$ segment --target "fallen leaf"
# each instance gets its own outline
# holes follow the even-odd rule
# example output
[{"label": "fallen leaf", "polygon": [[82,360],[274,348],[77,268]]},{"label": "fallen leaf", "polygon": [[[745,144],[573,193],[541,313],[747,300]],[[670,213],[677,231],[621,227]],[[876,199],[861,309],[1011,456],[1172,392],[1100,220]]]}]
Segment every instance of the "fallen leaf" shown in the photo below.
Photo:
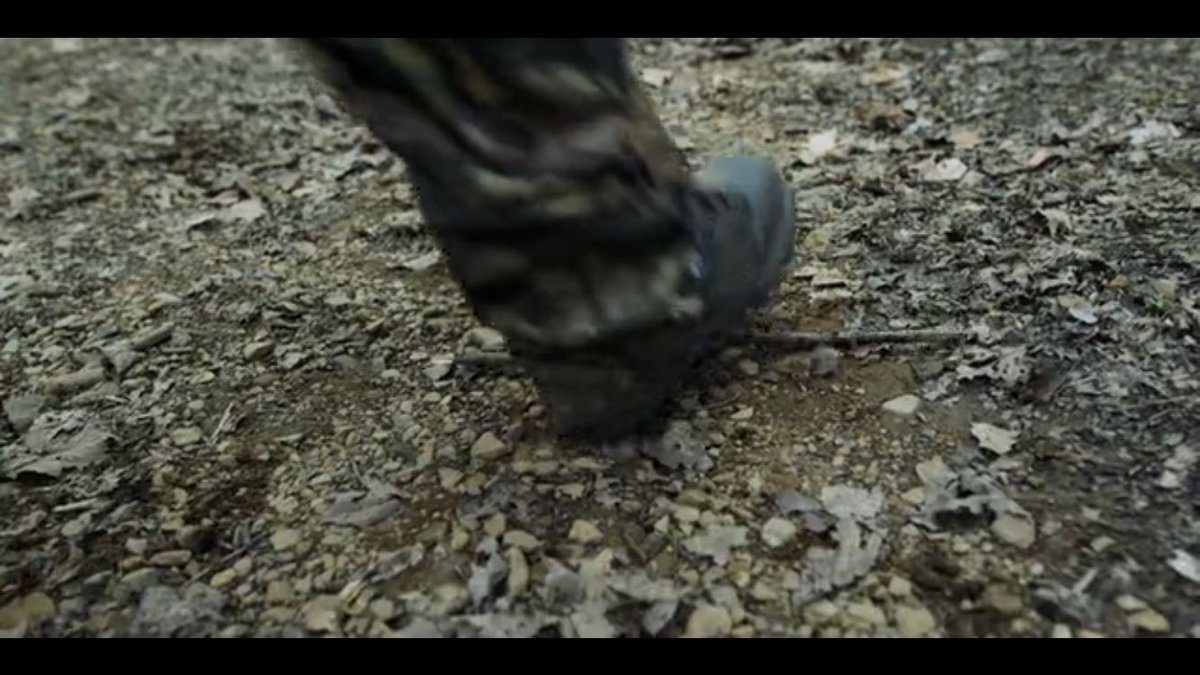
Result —
[{"label": "fallen leaf", "polygon": [[928,167],[922,174],[922,179],[927,182],[954,182],[960,180],[966,175],[968,168],[962,161],[957,158],[952,157],[940,161],[933,165]]},{"label": "fallen leaf", "polygon": [[971,429],[972,436],[976,438],[981,447],[1000,455],[1007,454],[1012,448],[1018,438],[1018,434],[986,423],[973,423]]},{"label": "fallen leaf", "polygon": [[1200,583],[1200,561],[1196,557],[1181,549],[1177,549],[1173,551],[1173,556],[1167,563],[1173,570],[1186,579],[1196,583]]},{"label": "fallen leaf", "polygon": [[954,144],[957,149],[964,150],[972,148],[978,145],[981,141],[980,135],[977,131],[964,129],[951,134],[949,137],[950,142]]}]

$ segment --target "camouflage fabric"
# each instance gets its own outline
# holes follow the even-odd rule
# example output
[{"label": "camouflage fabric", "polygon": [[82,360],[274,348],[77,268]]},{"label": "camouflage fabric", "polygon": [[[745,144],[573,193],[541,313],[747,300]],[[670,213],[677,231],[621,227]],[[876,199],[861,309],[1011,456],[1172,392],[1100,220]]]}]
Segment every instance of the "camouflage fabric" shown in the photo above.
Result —
[{"label": "camouflage fabric", "polygon": [[620,39],[494,39],[316,38],[297,41],[347,108],[407,164],[426,221],[445,252],[450,269],[481,321],[501,331],[532,373],[560,431],[600,435],[624,434],[660,403],[691,357],[697,323],[703,312],[703,265],[688,211],[698,208],[682,158],[664,130],[628,66]]}]

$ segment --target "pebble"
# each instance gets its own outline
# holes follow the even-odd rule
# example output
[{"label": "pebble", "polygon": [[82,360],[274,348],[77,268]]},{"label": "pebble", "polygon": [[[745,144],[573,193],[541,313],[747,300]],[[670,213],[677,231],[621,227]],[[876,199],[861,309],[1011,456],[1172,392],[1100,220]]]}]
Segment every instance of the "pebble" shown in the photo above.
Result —
[{"label": "pebble", "polygon": [[1111,537],[1105,536],[1100,536],[1090,542],[1090,547],[1092,551],[1098,554],[1112,546],[1116,542]]},{"label": "pebble", "polygon": [[778,517],[773,517],[766,522],[762,528],[761,535],[764,542],[771,548],[776,548],[787,544],[796,536],[797,530],[796,526],[790,521],[786,519]]},{"label": "pebble", "polygon": [[461,528],[455,528],[451,535],[450,544],[451,550],[460,551],[466,548],[470,542],[470,534]]},{"label": "pebble", "polygon": [[234,582],[238,577],[237,571],[232,568],[228,568],[213,575],[210,580],[210,586],[218,589],[223,588]]},{"label": "pebble", "polygon": [[337,630],[340,616],[340,601],[337,595],[321,595],[312,599],[304,606],[303,613],[305,625],[310,631],[319,632],[333,632]]},{"label": "pebble", "polygon": [[396,615],[396,608],[395,604],[392,600],[385,598],[378,598],[371,601],[368,606],[369,611],[373,616],[381,621],[388,621]]},{"label": "pebble", "polygon": [[508,572],[507,585],[508,594],[513,597],[518,597],[526,592],[529,582],[529,567],[525,556],[519,548],[513,547],[507,551]]},{"label": "pebble", "polygon": [[503,351],[506,346],[506,341],[503,335],[498,331],[488,327],[480,326],[472,329],[467,333],[466,338],[468,344],[476,347],[484,351]]},{"label": "pebble", "polygon": [[991,526],[992,533],[1004,542],[1022,549],[1029,548],[1035,542],[1036,536],[1034,525],[1031,519],[1003,513],[994,520]]},{"label": "pebble", "polygon": [[513,529],[506,532],[503,538],[503,543],[507,546],[511,546],[526,552],[531,551],[539,547],[542,543],[533,535],[525,531]]},{"label": "pebble", "polygon": [[1070,627],[1064,624],[1056,624],[1052,627],[1051,634],[1051,638],[1072,638],[1073,636]]},{"label": "pebble", "polygon": [[754,416],[755,410],[752,406],[744,406],[730,416],[730,419],[734,421],[745,421],[749,420]]},{"label": "pebble", "polygon": [[596,543],[603,540],[603,534],[595,525],[588,521],[584,520],[575,520],[571,527],[568,535],[570,539],[579,543],[586,544]]},{"label": "pebble", "polygon": [[1167,619],[1161,614],[1151,609],[1145,609],[1130,615],[1127,619],[1128,624],[1135,629],[1153,633],[1166,633],[1170,631],[1170,625]]},{"label": "pebble", "polygon": [[931,612],[925,607],[917,605],[915,606],[900,606],[895,609],[895,619],[898,631],[901,637],[908,638],[915,638],[927,635],[936,628],[936,621]]},{"label": "pebble", "polygon": [[1123,610],[1127,612],[1134,612],[1147,609],[1149,608],[1148,604],[1138,597],[1128,594],[1124,594],[1116,598],[1116,604]]},{"label": "pebble", "polygon": [[192,551],[185,549],[172,550],[162,551],[153,555],[149,560],[150,564],[157,567],[180,567],[187,564],[192,558]]},{"label": "pebble", "polygon": [[722,607],[711,605],[701,605],[692,612],[687,621],[684,637],[691,638],[706,638],[721,637],[731,634],[733,623],[728,611]]},{"label": "pebble", "polygon": [[270,541],[272,546],[275,551],[280,552],[286,551],[296,546],[299,542],[301,538],[301,534],[297,529],[283,528],[275,531],[271,536]]},{"label": "pebble", "polygon": [[818,377],[826,377],[835,374],[838,370],[841,357],[841,353],[836,349],[825,345],[821,345],[812,351],[809,356],[809,365],[811,374]]},{"label": "pebble", "polygon": [[888,592],[893,596],[899,598],[904,598],[912,595],[913,589],[911,582],[903,577],[893,576],[890,580],[888,586]]},{"label": "pebble", "polygon": [[282,605],[290,603],[294,597],[293,589],[290,583],[284,580],[274,580],[269,582],[266,591],[265,598],[268,604],[275,605]]},{"label": "pebble", "polygon": [[439,357],[432,360],[429,366],[426,367],[425,372],[426,376],[431,380],[436,382],[447,378],[453,370],[454,366],[454,362],[452,358],[441,358]]},{"label": "pebble", "polygon": [[24,433],[32,426],[38,415],[47,402],[47,397],[35,394],[12,396],[4,403],[4,411],[14,431],[18,433]]},{"label": "pebble", "polygon": [[906,417],[914,414],[920,406],[922,401],[918,396],[911,394],[906,394],[889,400],[882,404],[882,408],[884,411]]},{"label": "pebble", "polygon": [[482,526],[484,533],[493,538],[499,538],[505,531],[507,524],[505,516],[499,512],[491,516],[484,522]]},{"label": "pebble", "polygon": [[471,454],[474,458],[486,460],[490,460],[497,459],[509,453],[511,449],[492,432],[484,432],[474,443],[471,448]]},{"label": "pebble", "polygon": [[803,615],[806,622],[813,624],[821,624],[829,621],[836,617],[840,611],[836,604],[828,600],[821,600],[806,606],[803,611]]},{"label": "pebble", "polygon": [[873,603],[869,601],[863,601],[861,602],[851,603],[846,610],[846,615],[851,618],[862,622],[874,625],[885,625],[887,621],[886,617],[881,609]]},{"label": "pebble", "polygon": [[171,431],[170,436],[173,444],[179,447],[183,447],[195,444],[199,442],[203,439],[202,431],[197,427],[186,427]]},{"label": "pebble", "polygon": [[1020,614],[1024,608],[1022,597],[1004,584],[992,584],[985,589],[982,599],[985,604],[1001,614],[1008,616],[1015,616]]},{"label": "pebble", "polygon": [[752,377],[757,376],[760,372],[760,368],[759,364],[752,360],[748,359],[741,359],[738,363],[738,368],[744,375]]},{"label": "pebble", "polygon": [[699,509],[693,506],[684,505],[680,506],[676,506],[672,513],[675,519],[682,523],[694,523],[699,521],[701,513]]},{"label": "pebble", "polygon": [[274,352],[275,346],[273,342],[269,341],[260,341],[247,344],[243,349],[243,357],[249,361],[258,361],[264,359],[269,356]]},{"label": "pebble", "polygon": [[54,601],[49,596],[42,592],[34,592],[22,598],[14,600],[0,608],[0,636],[22,636],[29,626],[54,617],[57,612]]},{"label": "pebble", "polygon": [[916,487],[904,492],[901,496],[903,500],[915,506],[919,506],[923,504],[925,499],[925,491],[923,487]]}]

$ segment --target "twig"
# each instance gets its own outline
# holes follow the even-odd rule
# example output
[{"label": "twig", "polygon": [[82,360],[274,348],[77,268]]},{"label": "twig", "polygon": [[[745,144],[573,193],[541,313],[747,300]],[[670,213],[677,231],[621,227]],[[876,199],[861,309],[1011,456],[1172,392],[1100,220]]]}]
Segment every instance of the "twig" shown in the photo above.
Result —
[{"label": "twig", "polygon": [[218,567],[226,564],[266,541],[270,536],[266,534],[260,534],[242,546],[236,548],[220,558],[206,566],[190,578],[188,583],[192,583],[196,582],[215,571]]},{"label": "twig", "polygon": [[[968,331],[908,330],[891,331],[843,331],[809,332],[759,333],[744,336],[747,341],[767,347],[779,349],[801,349],[822,346],[854,347],[863,345],[893,343],[929,343],[958,341],[973,338],[975,333]],[[488,352],[472,349],[468,349],[454,359],[458,365],[509,369],[518,367],[518,361],[506,352]]]},{"label": "twig", "polygon": [[216,427],[210,437],[208,443],[208,447],[214,447],[219,437],[229,419],[230,413],[234,403],[232,400],[225,409]]},{"label": "twig", "polygon": [[893,343],[917,343],[948,342],[969,339],[975,335],[971,331],[908,330],[898,331],[843,331],[770,333],[749,335],[747,339],[754,343],[770,347],[791,348],[817,347],[822,345],[848,347],[872,344]]}]

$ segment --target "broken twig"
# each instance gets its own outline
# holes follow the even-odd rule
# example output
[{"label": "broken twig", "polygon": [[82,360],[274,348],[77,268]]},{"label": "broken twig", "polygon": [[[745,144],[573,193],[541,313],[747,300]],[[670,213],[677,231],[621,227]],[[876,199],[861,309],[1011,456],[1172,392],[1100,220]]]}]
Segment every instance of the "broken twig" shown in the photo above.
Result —
[{"label": "broken twig", "polygon": [[[891,331],[843,331],[764,333],[747,335],[744,339],[749,342],[777,349],[802,349],[823,346],[851,347],[874,344],[895,343],[925,343],[948,342],[970,339],[975,334],[968,331],[909,330]],[[470,349],[456,357],[455,362],[467,366],[511,369],[518,367],[518,361],[506,352],[483,351]]]}]

